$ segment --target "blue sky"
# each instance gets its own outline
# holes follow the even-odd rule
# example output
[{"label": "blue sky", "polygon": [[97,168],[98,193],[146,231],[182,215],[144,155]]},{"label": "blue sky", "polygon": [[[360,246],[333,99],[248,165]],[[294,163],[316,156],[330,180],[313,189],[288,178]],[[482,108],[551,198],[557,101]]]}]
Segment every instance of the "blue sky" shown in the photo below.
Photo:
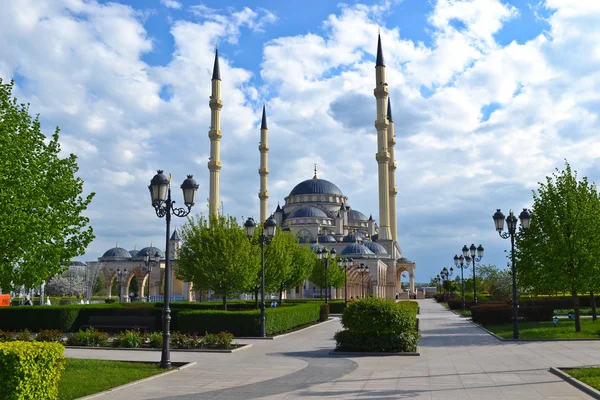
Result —
[{"label": "blue sky", "polygon": [[375,149],[374,60],[378,27],[381,31],[397,137],[398,187],[398,223],[403,254],[417,263],[417,281],[427,281],[451,261],[464,244],[481,243],[486,249],[485,262],[505,266],[508,244],[494,233],[491,217],[496,208],[519,210],[530,205],[537,183],[568,159],[575,170],[598,181],[600,147],[597,138],[600,103],[600,43],[597,22],[600,17],[600,2],[581,0],[476,0],[286,1],[218,2],[214,1],[136,0],[115,2],[72,0],[22,0],[8,3],[0,16],[0,78],[15,79],[18,100],[30,102],[32,112],[39,113],[46,134],[59,125],[64,153],[77,153],[86,190],[98,193],[88,213],[97,237],[81,260],[93,260],[117,242],[127,249],[162,242],[163,225],[147,204],[147,182],[160,167],[181,181],[192,172],[200,184],[196,212],[206,213],[210,79],[215,43],[219,43],[223,85],[221,198],[226,212],[239,217],[258,214],[258,128],[262,103],[266,102],[270,133],[270,209],[274,209],[297,183],[312,176],[313,163],[319,164],[319,176],[338,184],[354,209],[378,218]]}]

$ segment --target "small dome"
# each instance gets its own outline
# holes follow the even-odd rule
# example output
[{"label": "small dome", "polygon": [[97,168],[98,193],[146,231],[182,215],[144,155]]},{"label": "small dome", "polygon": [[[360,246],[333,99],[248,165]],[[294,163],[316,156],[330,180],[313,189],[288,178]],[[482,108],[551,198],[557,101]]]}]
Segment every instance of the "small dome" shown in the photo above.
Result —
[{"label": "small dome", "polygon": [[78,261],[73,261],[68,265],[71,266],[87,266],[87,263],[86,262]]},{"label": "small dome", "polygon": [[343,256],[374,256],[375,254],[370,249],[359,243],[352,243],[344,248],[341,252],[342,257]]},{"label": "small dome", "polygon": [[324,218],[328,218],[327,214],[322,210],[315,207],[309,206],[307,207],[299,208],[288,215],[287,219],[294,218],[302,218],[311,217]]},{"label": "small dome", "polygon": [[378,255],[388,255],[388,253],[386,249],[381,245],[375,242],[369,241],[364,241],[362,244],[368,248],[374,253]]},{"label": "small dome", "polygon": [[129,252],[133,258],[134,257],[135,257],[138,252],[138,251],[135,247],[134,249],[129,251]]},{"label": "small dome", "polygon": [[318,239],[319,243],[334,243],[338,242],[336,240],[333,236],[329,235],[322,235],[324,236],[319,236]]},{"label": "small dome", "polygon": [[123,258],[127,259],[132,258],[131,254],[126,249],[118,247],[114,247],[106,251],[101,258],[102,259],[123,259]]},{"label": "small dome", "polygon": [[371,239],[373,242],[377,242],[378,240],[378,234],[374,234],[371,238]]},{"label": "small dome", "polygon": [[359,234],[355,233],[351,233],[343,238],[343,242],[348,243],[350,243],[363,242],[363,238]]},{"label": "small dome", "polygon": [[152,246],[153,247],[146,247],[138,251],[136,255],[135,254],[135,258],[142,258],[147,255],[152,256],[153,256],[158,252],[160,256],[160,258],[165,258],[165,255],[163,251],[157,248]]},{"label": "small dome", "polygon": [[304,181],[296,185],[292,190],[289,195],[290,196],[300,195],[305,194],[332,194],[341,196],[343,195],[340,189],[334,184],[328,181],[323,179],[313,178]]},{"label": "small dome", "polygon": [[315,251],[320,250],[324,248],[325,247],[321,245],[316,243],[310,243],[309,246],[311,250],[317,252]]},{"label": "small dome", "polygon": [[404,257],[402,257],[396,261],[398,262],[396,263],[403,264],[415,264],[415,263],[411,261]]},{"label": "small dome", "polygon": [[367,217],[362,213],[356,210],[352,209],[350,209],[348,213],[348,218],[349,220],[360,221],[368,221],[368,217]]}]

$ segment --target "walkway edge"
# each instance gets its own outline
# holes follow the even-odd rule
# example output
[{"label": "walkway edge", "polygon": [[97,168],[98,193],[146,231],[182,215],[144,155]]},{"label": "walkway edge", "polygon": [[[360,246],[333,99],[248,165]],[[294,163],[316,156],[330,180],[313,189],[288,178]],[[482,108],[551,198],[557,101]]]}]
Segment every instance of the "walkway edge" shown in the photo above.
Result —
[{"label": "walkway edge", "polygon": [[276,340],[282,338],[313,328],[339,319],[338,317],[330,317],[327,321],[323,321],[298,330],[270,337],[237,337],[234,339],[249,340]]},{"label": "walkway edge", "polygon": [[[132,382],[112,388],[106,390],[101,392],[95,393],[91,395],[82,397],[75,400],[85,400],[92,399],[98,397],[123,389],[142,383],[161,377],[177,372],[183,369],[187,368],[196,364],[196,362],[189,362],[181,366],[165,372]],[[146,361],[141,363],[147,363]]]},{"label": "walkway edge", "polygon": [[[567,374],[560,369],[559,368],[551,367],[550,372],[564,380],[573,386],[584,392],[589,395],[595,399],[600,399],[600,392],[594,388],[575,378]],[[567,369],[572,369],[571,367]]]},{"label": "walkway edge", "polygon": [[[160,348],[139,348],[111,347],[103,347],[81,346],[65,346],[65,349],[86,350],[97,350],[120,351],[145,351],[158,352],[163,350]],[[232,353],[240,351],[252,347],[252,344],[244,344],[239,347],[232,349],[212,349],[208,348],[188,349],[175,349],[171,348],[169,352],[183,352],[206,353]]]},{"label": "walkway edge", "polygon": [[522,343],[533,342],[581,342],[590,341],[594,342],[600,341],[600,339],[594,338],[582,338],[560,339],[554,339],[550,338],[544,339],[515,339],[509,338],[511,339],[504,338],[500,336],[480,325],[476,323],[469,319],[467,321],[476,326],[487,333],[493,336],[497,339],[504,342]]}]

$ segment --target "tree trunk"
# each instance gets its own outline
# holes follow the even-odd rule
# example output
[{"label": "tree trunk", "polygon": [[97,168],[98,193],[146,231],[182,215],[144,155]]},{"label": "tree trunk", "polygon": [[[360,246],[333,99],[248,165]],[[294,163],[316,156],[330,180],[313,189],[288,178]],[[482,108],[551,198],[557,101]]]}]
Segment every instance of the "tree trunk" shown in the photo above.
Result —
[{"label": "tree trunk", "polygon": [[254,291],[255,299],[255,309],[259,309],[259,286],[256,286]]},{"label": "tree trunk", "polygon": [[579,304],[578,293],[576,289],[573,289],[571,292],[574,307],[575,321],[575,329],[576,333],[581,331],[580,320],[580,308]]},{"label": "tree trunk", "polygon": [[590,291],[590,297],[592,312],[592,317],[593,321],[596,321],[597,319],[597,314],[596,303],[594,293],[593,291]]},{"label": "tree trunk", "polygon": [[223,310],[225,310],[226,312],[227,308],[227,302],[226,304],[227,299],[226,295],[223,295]]},{"label": "tree trunk", "polygon": [[283,289],[283,285],[280,285],[279,292],[279,305],[281,306],[283,300],[282,297]]}]

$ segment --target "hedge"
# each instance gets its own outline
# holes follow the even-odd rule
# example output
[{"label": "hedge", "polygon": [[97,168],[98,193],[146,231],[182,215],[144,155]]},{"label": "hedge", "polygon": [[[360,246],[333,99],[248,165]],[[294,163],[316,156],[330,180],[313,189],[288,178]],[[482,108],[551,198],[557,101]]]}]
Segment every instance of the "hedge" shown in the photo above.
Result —
[{"label": "hedge", "polygon": [[35,399],[58,400],[58,385],[61,373],[64,368],[64,346],[57,343],[33,342],[7,342],[0,344],[0,383],[0,399],[7,400],[31,400]]},{"label": "hedge", "polygon": [[[200,310],[187,310],[177,313],[177,326],[179,331],[183,333],[205,332],[212,333],[218,333],[224,330],[238,336],[260,336],[260,310],[244,311]],[[299,304],[293,307],[266,308],[266,333],[270,336],[291,330],[297,327],[314,323],[319,321],[321,316],[321,305],[317,303],[311,304]]]},{"label": "hedge", "polygon": [[[471,308],[472,316],[473,321],[482,325],[497,325],[511,323],[513,319],[513,311],[512,307],[500,304],[492,304],[488,305],[475,306]],[[519,307],[519,320],[528,322],[547,321],[552,321],[554,310],[552,307],[529,307]]]},{"label": "hedge", "polygon": [[[462,310],[462,299],[453,299],[447,301],[448,308],[452,310]],[[510,305],[510,302],[504,301],[495,301],[478,299],[478,303],[477,305],[500,304],[505,306]],[[468,310],[473,306],[475,306],[474,300],[465,300],[465,309]]]}]

